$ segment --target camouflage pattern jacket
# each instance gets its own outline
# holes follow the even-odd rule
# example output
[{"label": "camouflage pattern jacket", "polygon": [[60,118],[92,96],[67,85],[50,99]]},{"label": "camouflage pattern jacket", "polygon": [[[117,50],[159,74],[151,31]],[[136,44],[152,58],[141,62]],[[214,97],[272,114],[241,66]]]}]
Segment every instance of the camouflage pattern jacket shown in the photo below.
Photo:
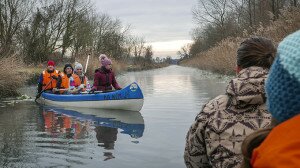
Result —
[{"label": "camouflage pattern jacket", "polygon": [[202,110],[196,117],[195,121],[190,128],[187,134],[186,141],[186,145],[184,153],[185,165],[190,168],[202,167],[212,167],[225,168],[240,167],[242,161],[241,144],[246,136],[258,129],[268,127],[271,122],[271,116],[266,109],[265,101],[266,103],[264,84],[269,70],[259,67],[249,67],[240,71],[237,78],[230,81],[226,91],[226,95],[221,95],[210,101],[204,105]]}]

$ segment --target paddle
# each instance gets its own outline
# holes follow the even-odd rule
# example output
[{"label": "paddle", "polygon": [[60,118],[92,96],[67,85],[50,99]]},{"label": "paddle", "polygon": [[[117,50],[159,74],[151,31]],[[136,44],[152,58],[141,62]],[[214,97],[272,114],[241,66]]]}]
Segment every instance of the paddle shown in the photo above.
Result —
[{"label": "paddle", "polygon": [[36,95],[35,101],[36,103],[36,101],[46,89],[51,83],[54,78],[53,78],[46,84],[45,88]]},{"label": "paddle", "polygon": [[87,59],[84,73],[88,72],[87,71],[87,69],[89,61],[90,54],[89,53]]},{"label": "paddle", "polygon": [[100,91],[94,91],[92,90],[88,92],[88,94],[92,94],[105,93],[114,92],[118,90],[114,90]]}]

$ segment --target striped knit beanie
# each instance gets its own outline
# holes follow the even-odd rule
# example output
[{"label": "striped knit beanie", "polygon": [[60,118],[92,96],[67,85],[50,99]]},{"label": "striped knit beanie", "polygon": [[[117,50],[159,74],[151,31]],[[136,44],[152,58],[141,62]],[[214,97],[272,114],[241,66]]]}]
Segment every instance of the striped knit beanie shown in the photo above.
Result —
[{"label": "striped knit beanie", "polygon": [[273,117],[278,121],[281,122],[293,117],[298,114],[300,114],[300,29],[294,33],[288,36],[279,44],[277,52],[277,56],[271,68],[268,79],[266,84],[267,102],[268,108]]}]

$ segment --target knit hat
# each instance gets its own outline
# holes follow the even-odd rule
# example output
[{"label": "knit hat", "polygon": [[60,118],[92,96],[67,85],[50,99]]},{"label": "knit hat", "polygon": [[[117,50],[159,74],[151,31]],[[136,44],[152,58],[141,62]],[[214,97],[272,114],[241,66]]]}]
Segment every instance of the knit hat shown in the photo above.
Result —
[{"label": "knit hat", "polygon": [[100,63],[102,59],[106,58],[108,57],[104,54],[100,54],[99,59]]},{"label": "knit hat", "polygon": [[55,66],[55,62],[51,60],[50,59],[47,63],[47,66]]},{"label": "knit hat", "polygon": [[67,63],[66,65],[65,63],[64,70],[65,75],[66,73],[66,68],[69,67],[72,69],[73,72],[74,70],[71,64]]},{"label": "knit hat", "polygon": [[77,62],[75,62],[75,67],[74,72],[77,72],[77,69],[83,69],[83,68],[82,64],[81,64]]},{"label": "knit hat", "polygon": [[277,56],[271,68],[267,82],[266,86],[267,100],[268,109],[272,115],[277,121],[282,122],[288,119],[293,117],[298,114],[300,114],[300,29],[294,33],[288,36],[279,44],[277,52]]},{"label": "knit hat", "polygon": [[100,61],[102,66],[106,66],[107,65],[112,64],[112,61],[108,58],[107,57],[105,54],[101,54],[99,57],[99,61]]}]

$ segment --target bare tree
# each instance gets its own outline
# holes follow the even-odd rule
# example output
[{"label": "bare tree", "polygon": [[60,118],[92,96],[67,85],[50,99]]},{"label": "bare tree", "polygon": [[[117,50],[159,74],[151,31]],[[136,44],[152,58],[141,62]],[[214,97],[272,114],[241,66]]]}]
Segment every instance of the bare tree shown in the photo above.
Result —
[{"label": "bare tree", "polygon": [[35,0],[1,0],[0,3],[0,57],[3,57],[8,54],[11,50],[15,39],[18,32],[22,27],[25,23],[31,13],[32,8],[34,1]]},{"label": "bare tree", "polygon": [[180,51],[179,51],[176,53],[180,56],[180,60],[181,59],[189,58],[191,55],[190,54],[191,44],[187,44],[183,46],[182,46]]},{"label": "bare tree", "polygon": [[144,49],[145,49],[145,42],[144,38],[136,37],[133,41],[134,48],[133,53],[134,57],[139,57],[137,58],[141,57],[142,54]]},{"label": "bare tree", "polygon": [[200,24],[211,24],[215,25],[221,29],[222,31],[219,32],[222,37],[224,37],[224,31],[225,23],[227,15],[229,9],[228,7],[229,3],[228,0],[209,0],[205,1],[199,0],[198,2],[198,6],[193,11],[194,19]]},{"label": "bare tree", "polygon": [[151,62],[152,60],[153,53],[152,48],[152,46],[150,45],[148,46],[146,46],[145,49],[145,58],[147,62]]}]

